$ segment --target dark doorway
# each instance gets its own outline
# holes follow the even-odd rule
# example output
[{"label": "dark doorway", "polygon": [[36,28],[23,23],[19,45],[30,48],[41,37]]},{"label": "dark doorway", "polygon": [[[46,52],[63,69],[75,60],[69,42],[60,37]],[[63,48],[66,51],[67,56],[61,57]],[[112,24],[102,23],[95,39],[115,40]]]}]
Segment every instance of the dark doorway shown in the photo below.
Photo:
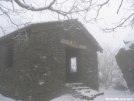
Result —
[{"label": "dark doorway", "polygon": [[66,81],[67,83],[71,83],[80,82],[80,53],[78,49],[70,47],[67,47],[66,50]]},{"label": "dark doorway", "polygon": [[6,59],[6,67],[9,68],[13,67],[13,51],[14,45],[12,44],[7,46]]}]

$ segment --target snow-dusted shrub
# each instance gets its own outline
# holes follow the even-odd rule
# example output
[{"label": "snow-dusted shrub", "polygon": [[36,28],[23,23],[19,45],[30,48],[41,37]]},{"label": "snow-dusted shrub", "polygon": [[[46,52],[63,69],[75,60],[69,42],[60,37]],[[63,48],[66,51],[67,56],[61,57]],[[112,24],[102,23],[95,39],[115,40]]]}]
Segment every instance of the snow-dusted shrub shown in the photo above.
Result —
[{"label": "snow-dusted shrub", "polygon": [[115,90],[124,91],[128,90],[128,88],[125,81],[124,80],[120,80],[118,81],[117,81],[113,87]]},{"label": "snow-dusted shrub", "polygon": [[99,83],[100,85],[105,87],[105,89],[108,89],[109,87],[114,85],[119,79],[123,79],[121,71],[116,62],[115,57],[117,51],[112,49],[114,48],[113,47],[109,45],[106,45],[103,49],[103,53],[99,53],[98,55],[98,59],[99,65],[98,64],[99,70]]}]

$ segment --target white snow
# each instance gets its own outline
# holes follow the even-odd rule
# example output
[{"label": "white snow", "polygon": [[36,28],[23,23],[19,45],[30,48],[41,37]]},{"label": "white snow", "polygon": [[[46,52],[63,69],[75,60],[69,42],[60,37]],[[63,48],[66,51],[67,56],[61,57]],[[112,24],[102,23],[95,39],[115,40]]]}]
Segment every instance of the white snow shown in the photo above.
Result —
[{"label": "white snow", "polygon": [[90,87],[83,85],[83,83],[68,83],[64,85],[69,89],[70,89],[71,92],[72,90],[73,95],[72,96],[79,98],[81,98],[84,99],[82,98],[87,99],[91,99],[98,95],[103,94],[103,92],[99,92],[90,88]]},{"label": "white snow", "polygon": [[97,94],[98,92],[94,90],[90,89],[90,91],[90,93],[85,92],[88,91],[89,91],[89,90],[84,89],[80,91],[76,91],[79,92],[83,95],[85,96],[92,97],[92,96]]},{"label": "white snow", "polygon": [[[84,87],[72,87],[72,89],[76,89],[77,92],[81,93],[81,95],[89,97],[93,97],[92,96],[97,94],[101,92],[96,91],[92,89],[89,89],[90,88],[86,86]],[[88,89],[84,89],[78,90],[80,88],[88,88]],[[88,93],[86,92],[91,91]]]},{"label": "white snow", "polygon": [[[123,40],[128,43],[124,46],[123,47],[125,50],[134,50],[134,49],[132,49],[132,45],[134,45],[134,33],[129,34],[128,36]],[[134,48],[134,47],[133,48]]]},{"label": "white snow", "polygon": [[[134,50],[134,49],[130,48],[132,47],[133,44],[134,46],[134,41],[131,41],[123,47],[125,50]],[[134,47],[133,46],[133,48],[134,48]]]},{"label": "white snow", "polygon": [[[106,94],[97,97],[92,101],[134,101],[134,94],[130,94],[130,92],[129,91],[123,92],[115,90],[111,88],[107,90],[103,89],[105,88],[100,88],[100,91],[105,93]],[[49,101],[88,101],[86,100],[85,100],[78,98],[73,97],[71,94],[67,94],[63,95],[59,97],[55,98]],[[4,97],[4,96],[0,94],[0,101],[15,101],[15,100],[10,98]]]},{"label": "white snow", "polygon": [[132,33],[128,35],[124,40],[126,42],[134,41],[134,33]]},{"label": "white snow", "polygon": [[59,97],[52,100],[49,101],[86,101],[88,100],[83,100],[78,98],[74,98],[71,94],[67,94],[63,95]]},{"label": "white snow", "polygon": [[75,85],[81,85],[83,83],[66,83],[65,86],[68,87]]},{"label": "white snow", "polygon": [[0,94],[0,101],[15,101],[15,100],[10,98],[4,97],[4,96]]},{"label": "white snow", "polygon": [[[134,101],[134,94],[130,94],[130,92],[129,91],[126,91],[126,92],[121,92],[121,91],[118,91],[111,88],[110,88],[108,90],[106,90],[104,88],[100,88],[100,91],[103,91],[104,92],[104,95],[103,96],[99,96],[95,98],[95,100],[94,101],[108,101],[108,100],[106,100],[108,98],[110,101],[127,101],[127,99],[129,99],[129,101]],[[124,100],[121,100],[121,99],[124,99]],[[118,99],[116,100],[116,99]],[[111,99],[111,100],[110,99]],[[113,99],[113,100],[112,100]],[[119,100],[120,99],[120,100]]]},{"label": "white snow", "polygon": [[44,83],[45,82],[41,81],[40,80],[39,85],[43,85]]},{"label": "white snow", "polygon": [[35,65],[33,66],[37,68],[39,66]]},{"label": "white snow", "polygon": [[[111,88],[110,88],[107,90],[103,89],[105,88],[100,88],[100,91],[105,93],[106,94],[97,97],[92,101],[134,101],[134,94],[131,95],[129,91],[123,92],[115,90]],[[79,98],[75,98],[70,94],[66,94],[64,95],[63,95],[54,99],[50,100],[51,101],[86,101],[88,100],[84,100]]]}]

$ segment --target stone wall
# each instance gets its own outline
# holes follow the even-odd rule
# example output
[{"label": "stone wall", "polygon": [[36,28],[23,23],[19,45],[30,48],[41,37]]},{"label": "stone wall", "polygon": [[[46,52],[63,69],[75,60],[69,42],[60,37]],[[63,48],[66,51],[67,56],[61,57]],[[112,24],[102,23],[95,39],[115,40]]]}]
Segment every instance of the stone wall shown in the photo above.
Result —
[{"label": "stone wall", "polygon": [[32,99],[32,101],[45,101],[49,100],[54,97],[60,95],[60,93],[63,94],[65,81],[66,79],[66,63],[65,59],[66,53],[65,49],[66,45],[60,43],[60,39],[63,38],[68,40],[72,40],[76,41],[81,44],[87,46],[87,50],[80,49],[81,57],[81,66],[82,72],[81,80],[87,84],[89,86],[90,86],[95,89],[98,89],[98,69],[97,54],[95,48],[86,36],[84,36],[81,30],[70,29],[65,31],[65,30],[61,28],[57,28],[50,30],[43,30],[43,26],[41,30],[41,31],[34,28],[31,31],[28,37],[28,41],[24,42],[16,42],[14,45],[14,55],[13,59],[14,63],[14,67],[10,68],[5,68],[4,65],[5,61],[4,58],[6,53],[6,47],[4,46],[0,46],[0,66],[2,74],[1,73],[0,80],[0,93],[4,94],[5,96],[9,96],[13,98],[19,99],[23,99],[23,101],[28,101],[28,99]]},{"label": "stone wall", "polygon": [[92,51],[88,52],[82,52],[82,79],[83,77],[82,81],[87,85],[92,88],[96,90],[98,90],[98,64],[97,57],[97,53],[93,52],[95,51]]}]

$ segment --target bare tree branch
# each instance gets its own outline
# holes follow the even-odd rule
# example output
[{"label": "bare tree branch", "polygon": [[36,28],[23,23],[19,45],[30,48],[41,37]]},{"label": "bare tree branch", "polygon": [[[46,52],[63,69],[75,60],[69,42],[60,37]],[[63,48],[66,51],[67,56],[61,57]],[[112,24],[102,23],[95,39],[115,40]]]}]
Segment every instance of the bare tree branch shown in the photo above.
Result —
[{"label": "bare tree branch", "polygon": [[105,5],[111,0],[108,0],[102,4],[98,5],[99,7],[98,11],[97,9],[97,14],[95,18],[96,20],[98,16],[100,12],[100,11],[104,5]]},{"label": "bare tree branch", "polygon": [[4,34],[5,36],[5,33],[4,29],[0,26],[0,28]]},{"label": "bare tree branch", "polygon": [[118,14],[123,2],[123,0],[121,0],[120,6],[119,7],[117,11],[117,15]]},{"label": "bare tree branch", "polygon": [[[18,25],[14,22],[13,17],[14,16],[18,16],[22,19],[24,20],[29,19],[29,18],[25,16],[26,15],[25,13],[29,11],[38,12],[42,15],[47,13],[48,15],[48,11],[50,13],[56,14],[57,19],[60,20],[60,18],[70,19],[74,17],[74,16],[78,16],[78,17],[83,19],[85,22],[94,23],[98,23],[99,19],[99,16],[103,7],[105,7],[108,3],[109,5],[111,0],[100,1],[98,0],[62,0],[64,1],[56,0],[50,0],[52,1],[47,0],[43,0],[40,2],[37,1],[39,0],[1,0],[0,7],[0,15],[1,17],[5,17],[6,16],[8,20],[9,18],[10,23],[12,23],[18,30]],[[131,18],[134,16],[133,12],[132,14],[122,20],[118,21],[118,25],[117,23],[111,28],[103,28],[103,31],[108,32],[113,31],[118,28],[121,27],[131,26],[133,27],[134,20]],[[123,9],[121,9],[124,2],[123,0],[121,0],[121,1],[118,8],[117,9],[117,15],[121,10]],[[127,3],[132,3],[132,6],[130,6],[129,11],[133,11],[133,7],[134,3],[133,1],[129,2],[127,0]],[[41,7],[41,3],[44,3],[43,7],[42,5]],[[21,7],[17,7],[16,4],[19,6]],[[24,15],[24,16],[25,17],[21,17],[22,15]],[[129,25],[124,25],[127,23]],[[21,23],[24,24],[24,22]],[[8,3],[8,7],[7,5]],[[28,20],[27,21],[28,23]]]},{"label": "bare tree branch", "polygon": [[33,5],[29,5],[25,3],[23,3],[19,0],[14,0],[19,6],[28,10],[35,11],[40,11],[50,9],[52,6],[56,1],[57,0],[54,0],[47,6],[37,8],[32,6]]},{"label": "bare tree branch", "polygon": [[107,45],[104,47],[103,53],[99,53],[98,56],[99,66],[98,64],[99,70],[99,78],[100,84],[102,84],[107,90],[111,85],[115,84],[118,79],[122,78],[121,76],[121,72],[116,62],[115,57],[116,51],[112,51],[113,48],[111,47],[113,46]]},{"label": "bare tree branch", "polygon": [[[125,27],[130,25],[130,23],[128,25],[124,25],[126,22],[127,21],[133,16],[134,16],[134,13],[133,13],[130,15],[126,18],[125,17],[123,22],[122,20],[119,24],[112,28],[107,28],[102,30],[107,32],[108,30],[108,32],[113,31],[118,28],[121,27]],[[134,22],[132,21],[134,20],[130,21],[131,22]],[[134,23],[132,23],[132,24],[133,24]]]},{"label": "bare tree branch", "polygon": [[0,9],[9,19],[13,25],[14,25],[19,29],[17,24],[14,23],[11,18],[8,14],[9,13],[5,12],[0,6]]}]

